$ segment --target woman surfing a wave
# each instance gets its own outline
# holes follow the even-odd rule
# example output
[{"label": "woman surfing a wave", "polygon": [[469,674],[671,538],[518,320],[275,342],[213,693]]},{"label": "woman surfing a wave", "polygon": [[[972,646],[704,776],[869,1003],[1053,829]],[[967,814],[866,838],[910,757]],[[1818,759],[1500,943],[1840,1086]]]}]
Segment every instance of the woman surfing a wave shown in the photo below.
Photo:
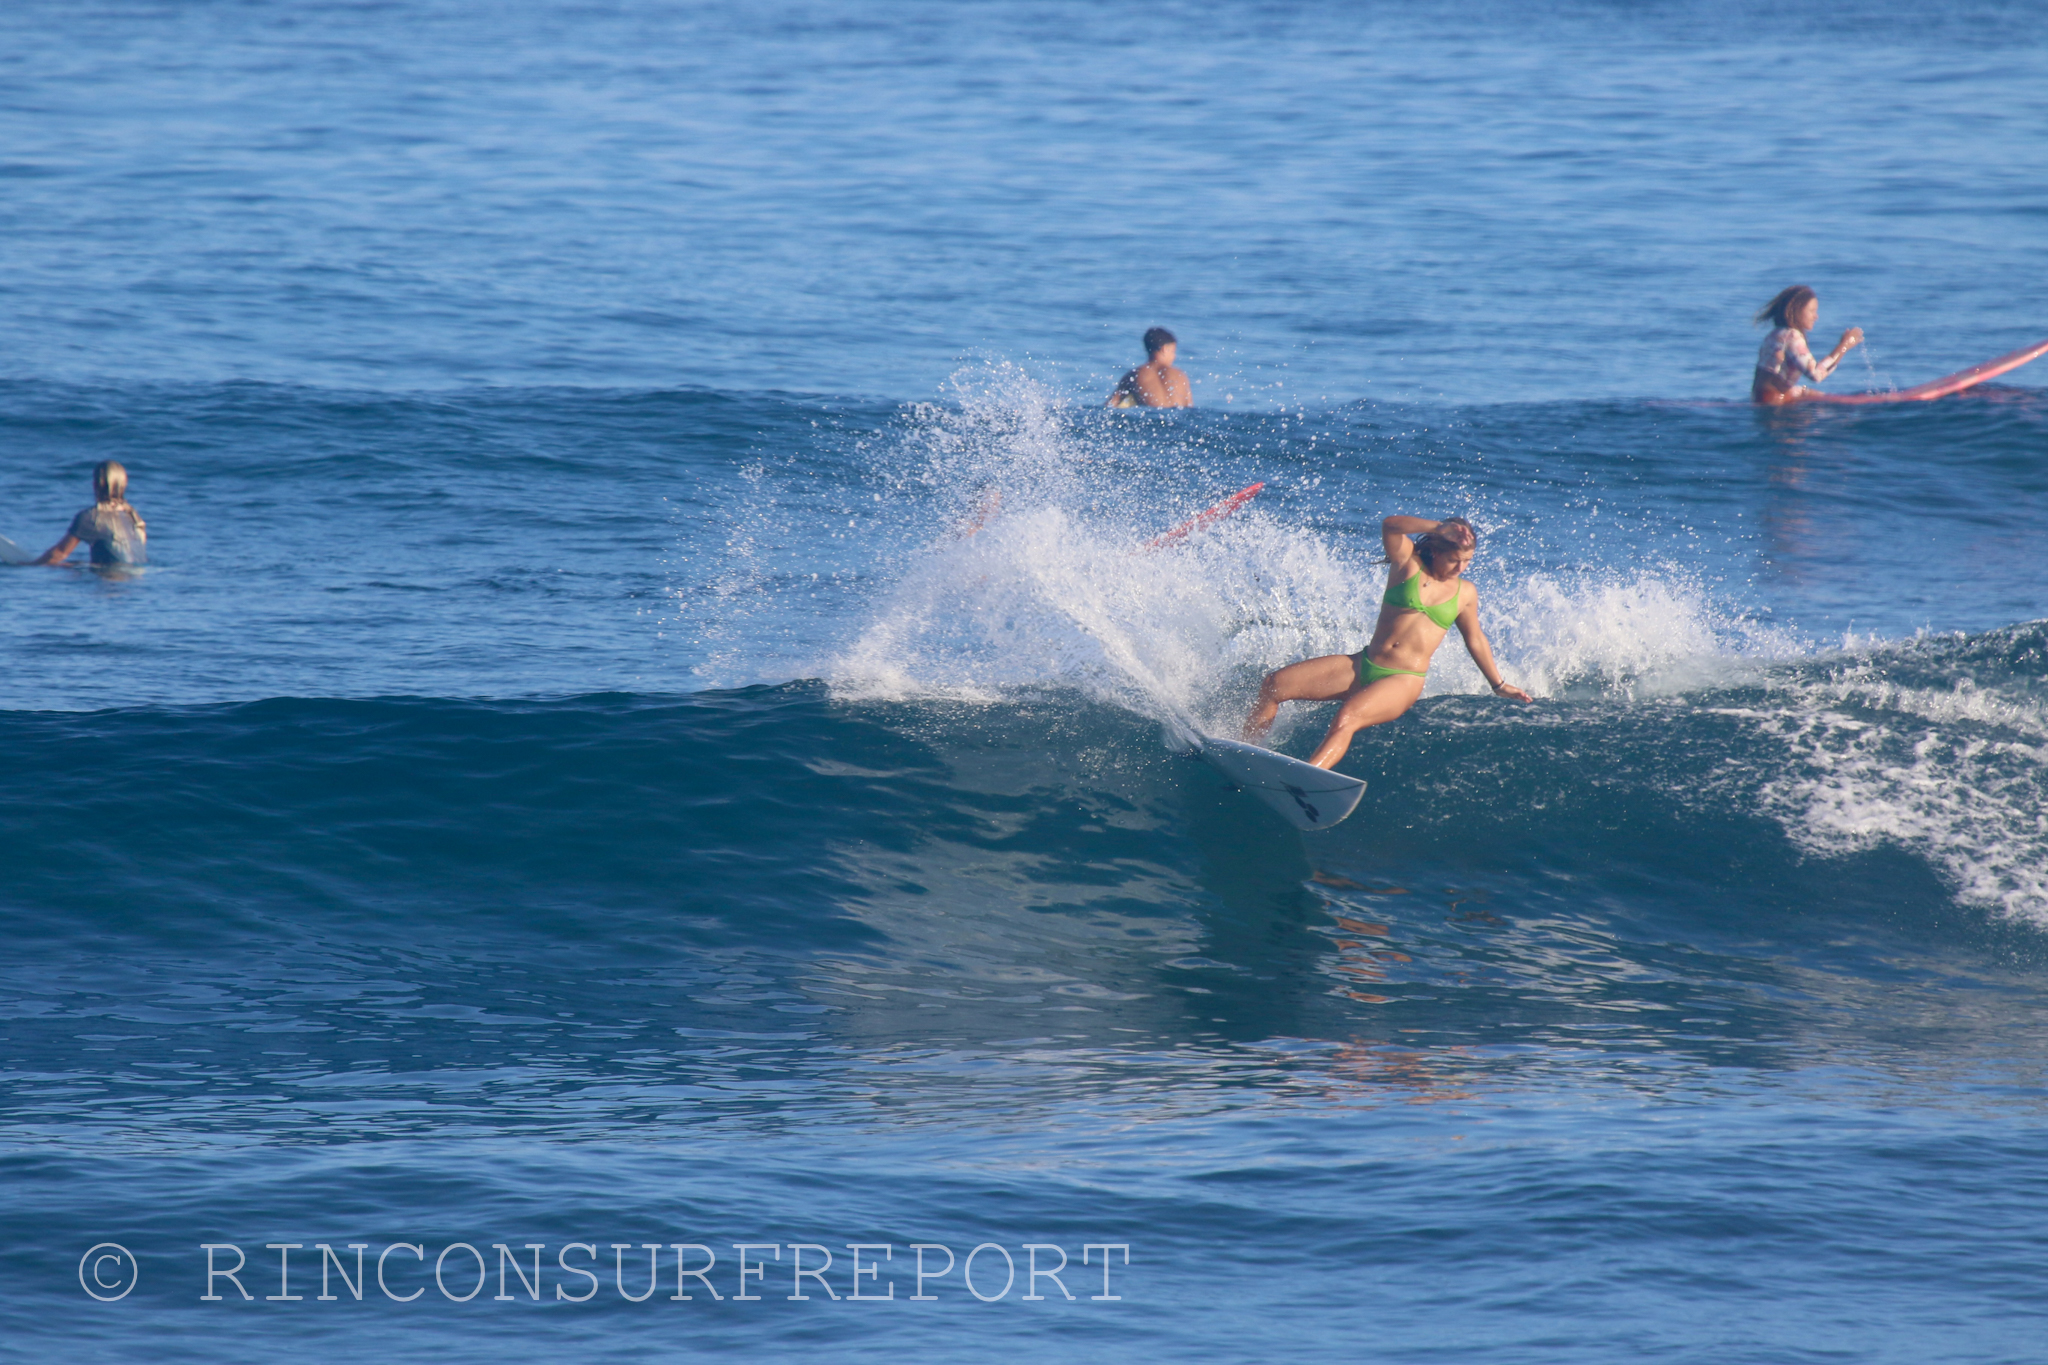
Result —
[{"label": "woman surfing a wave", "polygon": [[1817,362],[1810,353],[1806,336],[1818,322],[1819,310],[1817,295],[1812,288],[1800,284],[1781,291],[1753,317],[1758,326],[1768,321],[1773,328],[1760,348],[1754,374],[1751,398],[1755,404],[1770,406],[1789,404],[1808,394],[1806,380],[1816,385],[1827,378],[1849,351],[1864,340],[1861,328],[1847,328],[1832,352]]},{"label": "woman surfing a wave", "polygon": [[1344,756],[1356,731],[1399,718],[1420,698],[1431,657],[1454,624],[1495,695],[1527,702],[1533,698],[1502,679],[1477,616],[1478,592],[1461,577],[1476,552],[1476,534],[1469,522],[1457,516],[1436,522],[1398,514],[1382,521],[1382,535],[1391,572],[1372,642],[1357,654],[1326,656],[1289,665],[1267,675],[1244,729],[1245,740],[1256,742],[1270,729],[1280,703],[1288,701],[1338,701],[1342,704],[1310,763],[1332,769]]}]

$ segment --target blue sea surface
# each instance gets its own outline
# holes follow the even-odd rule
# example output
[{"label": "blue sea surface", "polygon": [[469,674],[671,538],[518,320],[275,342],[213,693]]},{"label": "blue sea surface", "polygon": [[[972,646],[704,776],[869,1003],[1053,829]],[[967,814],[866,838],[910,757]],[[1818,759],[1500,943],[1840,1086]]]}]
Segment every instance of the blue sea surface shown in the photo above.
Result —
[{"label": "blue sea surface", "polygon": [[[118,458],[150,531],[146,568],[0,569],[0,1358],[114,1361],[680,1359],[1543,1362],[2024,1362],[2048,1356],[2048,363],[1930,404],[1752,409],[1753,311],[1788,283],[1820,291],[1819,341],[1866,329],[1828,390],[1902,388],[2048,337],[2048,44],[2036,5],[1084,4],[18,3],[0,13],[0,534],[40,551],[89,500],[92,465]],[[1348,823],[1304,836],[1177,749],[1180,726],[1232,733],[1266,669],[1366,642],[1384,580],[1377,523],[1390,512],[1471,517],[1483,622],[1529,706],[1495,700],[1453,640],[1409,715],[1361,736],[1342,767],[1371,785]],[[1177,331],[1193,411],[1108,412],[1101,400],[1154,324]],[[1164,549],[1145,543],[1254,482],[1246,508]],[[1297,707],[1273,742],[1304,754],[1326,719]]]}]

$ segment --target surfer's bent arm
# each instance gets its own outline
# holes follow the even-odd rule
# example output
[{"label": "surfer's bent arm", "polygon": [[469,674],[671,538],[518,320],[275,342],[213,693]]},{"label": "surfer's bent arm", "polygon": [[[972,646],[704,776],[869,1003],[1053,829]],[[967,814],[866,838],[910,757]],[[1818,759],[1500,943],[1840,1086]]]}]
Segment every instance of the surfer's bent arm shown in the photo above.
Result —
[{"label": "surfer's bent arm", "polygon": [[82,543],[77,537],[68,534],[42,555],[29,563],[33,565],[53,565],[61,563]]},{"label": "surfer's bent arm", "polygon": [[1478,596],[1475,589],[1470,598],[1463,604],[1455,623],[1470,655],[1495,695],[1527,702],[1532,700],[1530,694],[1506,682],[1492,654],[1489,642],[1478,620]]},{"label": "surfer's bent arm", "polygon": [[1795,366],[1817,383],[1822,381],[1832,374],[1849,350],[1862,341],[1862,334],[1859,328],[1849,328],[1832,352],[1818,360],[1813,358],[1802,334],[1794,332],[1790,341]]},{"label": "surfer's bent arm", "polygon": [[1389,563],[1399,566],[1414,562],[1414,543],[1409,537],[1434,531],[1442,523],[1414,516],[1394,515],[1385,518],[1382,523],[1383,543]]},{"label": "surfer's bent arm", "polygon": [[1821,362],[1815,362],[1803,334],[1795,329],[1789,329],[1785,336],[1784,347],[1788,369],[1794,374],[1816,383],[1825,379],[1832,371],[1839,357],[1831,357]]}]

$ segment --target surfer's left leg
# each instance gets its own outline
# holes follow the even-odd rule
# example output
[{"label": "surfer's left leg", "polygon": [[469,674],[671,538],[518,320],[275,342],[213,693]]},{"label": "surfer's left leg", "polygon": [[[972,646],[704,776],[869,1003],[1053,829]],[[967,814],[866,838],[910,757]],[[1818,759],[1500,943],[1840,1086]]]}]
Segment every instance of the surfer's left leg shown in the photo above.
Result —
[{"label": "surfer's left leg", "polygon": [[1358,680],[1355,660],[1349,655],[1331,655],[1295,663],[1269,673],[1262,682],[1258,700],[1243,727],[1243,738],[1250,743],[1263,738],[1275,719],[1279,704],[1288,701],[1342,701],[1356,688]]},{"label": "surfer's left leg", "polygon": [[1345,755],[1357,731],[1398,718],[1414,705],[1422,694],[1425,678],[1409,673],[1395,673],[1378,679],[1354,690],[1345,699],[1324,738],[1308,761],[1318,767],[1332,769]]}]

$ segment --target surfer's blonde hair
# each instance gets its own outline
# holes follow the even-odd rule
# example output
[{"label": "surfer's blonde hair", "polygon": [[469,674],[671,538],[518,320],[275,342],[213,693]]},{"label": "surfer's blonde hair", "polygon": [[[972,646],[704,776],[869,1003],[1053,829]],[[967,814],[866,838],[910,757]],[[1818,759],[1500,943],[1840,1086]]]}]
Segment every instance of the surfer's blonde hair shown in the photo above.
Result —
[{"label": "surfer's blonde hair", "polygon": [[95,466],[93,477],[96,505],[124,510],[131,517],[136,531],[146,534],[147,524],[138,511],[126,501],[127,471],[118,461],[108,460]]},{"label": "surfer's blonde hair", "polygon": [[106,460],[94,467],[93,481],[96,503],[124,503],[127,484],[127,472],[122,464],[113,460]]}]

